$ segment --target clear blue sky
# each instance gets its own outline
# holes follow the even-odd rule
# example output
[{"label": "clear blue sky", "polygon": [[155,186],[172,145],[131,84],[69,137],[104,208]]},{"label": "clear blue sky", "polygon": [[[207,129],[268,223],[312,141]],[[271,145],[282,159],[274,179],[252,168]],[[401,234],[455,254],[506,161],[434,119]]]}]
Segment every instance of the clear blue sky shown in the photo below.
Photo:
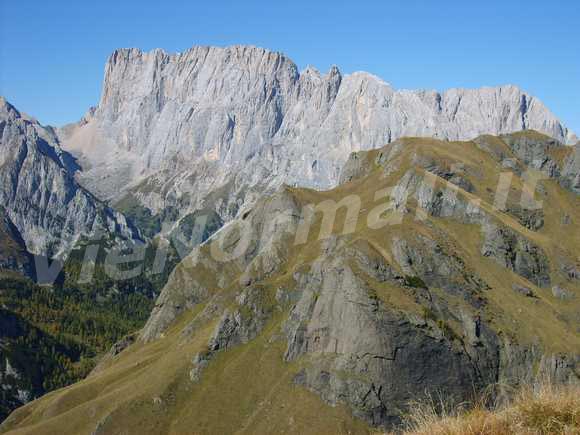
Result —
[{"label": "clear blue sky", "polygon": [[520,86],[541,99],[572,129],[580,134],[580,4],[577,0],[529,1],[421,1],[413,0],[393,1],[323,2],[305,1],[263,2],[218,0],[202,2],[105,0],[97,2],[0,0],[0,93],[20,109],[36,117],[43,123],[58,125],[78,120],[90,105],[98,103],[105,61],[113,49],[120,47],[138,47],[146,50],[158,47],[171,51],[181,51],[195,44],[210,45],[251,44],[284,52],[302,68],[310,64],[325,72],[334,63],[344,72],[364,70],[374,73],[398,88],[431,88],[441,90],[451,87],[474,87],[512,83]]}]

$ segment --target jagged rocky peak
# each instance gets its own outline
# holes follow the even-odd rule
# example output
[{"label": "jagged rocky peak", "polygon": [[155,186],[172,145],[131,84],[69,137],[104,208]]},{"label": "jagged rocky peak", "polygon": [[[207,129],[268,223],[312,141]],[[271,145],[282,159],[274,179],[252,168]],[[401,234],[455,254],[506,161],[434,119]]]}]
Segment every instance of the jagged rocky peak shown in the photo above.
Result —
[{"label": "jagged rocky peak", "polygon": [[8,110],[9,105],[11,107],[5,98],[6,97],[0,96],[0,108],[4,111]]},{"label": "jagged rocky peak", "polygon": [[13,120],[15,117],[19,117],[21,116],[20,112],[6,100],[6,98],[2,96],[0,96],[0,109],[5,115],[6,116],[10,116]]}]

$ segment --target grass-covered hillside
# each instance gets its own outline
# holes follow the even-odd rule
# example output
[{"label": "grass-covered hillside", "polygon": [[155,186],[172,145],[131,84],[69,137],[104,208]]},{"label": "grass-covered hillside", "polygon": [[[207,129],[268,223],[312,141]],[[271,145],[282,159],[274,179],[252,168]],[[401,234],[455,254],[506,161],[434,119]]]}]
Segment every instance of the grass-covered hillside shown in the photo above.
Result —
[{"label": "grass-covered hillside", "polygon": [[580,154],[578,148],[568,147],[533,131],[499,137],[483,136],[463,143],[423,138],[404,138],[380,149],[351,156],[338,187],[325,192],[287,186],[261,199],[176,266],[137,339],[117,354],[108,357],[90,377],[19,408],[0,427],[0,432],[18,434],[79,434],[288,433],[370,433],[400,428],[424,398],[440,394],[453,409],[491,391],[490,404],[499,399],[495,386],[514,391],[540,378],[556,385],[580,384],[580,213],[579,188]]}]

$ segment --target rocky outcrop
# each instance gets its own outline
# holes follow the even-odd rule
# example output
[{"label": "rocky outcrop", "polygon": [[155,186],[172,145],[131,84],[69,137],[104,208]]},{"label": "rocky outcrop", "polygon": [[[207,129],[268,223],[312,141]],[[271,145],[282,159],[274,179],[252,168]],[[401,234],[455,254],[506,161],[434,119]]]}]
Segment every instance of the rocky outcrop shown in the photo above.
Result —
[{"label": "rocky outcrop", "polygon": [[[483,301],[481,294],[487,287],[484,281],[466,266],[465,262],[456,255],[451,255],[437,242],[427,237],[419,235],[409,240],[395,237],[392,242],[393,258],[407,277],[416,277],[420,278],[419,282],[426,286],[441,288],[452,294],[458,295],[479,309]],[[425,255],[428,251],[432,255]]]},{"label": "rocky outcrop", "polygon": [[554,158],[550,155],[550,151],[561,147],[561,144],[555,139],[541,135],[535,134],[514,134],[501,137],[510,148],[518,159],[530,168],[537,169],[543,171],[549,176],[555,178],[561,174],[557,163]]},{"label": "rocky outcrop", "polygon": [[138,239],[138,233],[130,226],[122,215],[107,207],[87,191],[78,185],[74,178],[77,167],[73,158],[61,149],[53,130],[42,126],[34,120],[20,113],[4,99],[0,97],[0,184],[4,187],[0,191],[0,204],[5,210],[13,225],[17,228],[29,252],[51,257],[65,254],[66,250],[81,236],[90,236],[99,233],[107,233],[123,239]]},{"label": "rocky outcrop", "polygon": [[[563,187],[577,194],[580,193],[580,144],[566,146],[552,137],[546,136],[537,132],[520,132],[507,135],[502,135],[500,139],[490,136],[482,136],[475,139],[478,146],[490,153],[507,168],[513,169],[519,173],[526,169],[532,169],[541,171],[547,176],[558,180]],[[518,159],[522,164],[517,164],[514,158]],[[508,150],[502,145],[507,145]]]},{"label": "rocky outcrop", "polygon": [[208,366],[215,354],[248,342],[256,338],[269,320],[273,310],[273,306],[265,297],[264,288],[249,287],[240,291],[235,298],[234,308],[225,310],[209,340],[206,351],[195,355],[192,361],[193,365],[190,375],[192,381],[199,382],[204,368]]},{"label": "rocky outcrop", "polygon": [[529,297],[536,297],[532,290],[529,288],[518,284],[514,284],[513,286],[512,284],[512,289],[516,292],[524,296]]},{"label": "rocky outcrop", "polygon": [[[294,236],[296,227],[301,211],[295,200],[285,187],[281,187],[274,195],[260,199],[252,209],[242,214],[240,219],[223,227],[203,244],[195,248],[173,271],[166,287],[172,290],[162,291],[150,316],[141,333],[141,340],[149,341],[159,337],[163,332],[183,311],[209,298],[214,292],[223,290],[238,274],[241,285],[247,286],[276,272],[277,268],[287,259],[288,251],[284,246],[288,237]],[[240,245],[243,249],[241,253],[231,252],[225,247]],[[193,276],[191,270],[197,271]]]},{"label": "rocky outcrop", "polygon": [[563,186],[568,189],[571,190],[577,194],[580,194],[580,142],[573,147],[573,151],[565,161],[564,166],[562,170],[560,179]]},{"label": "rocky outcrop", "polygon": [[544,225],[544,211],[541,209],[532,209],[532,210],[524,208],[518,205],[508,208],[507,212],[518,219],[518,220],[522,226],[533,231],[537,231],[541,229]]},{"label": "rocky outcrop", "polygon": [[552,292],[553,296],[559,299],[563,300],[567,300],[571,299],[575,296],[574,295],[565,289],[557,285],[552,287]]},{"label": "rocky outcrop", "polygon": [[542,249],[535,245],[512,230],[489,223],[483,226],[484,236],[484,242],[481,249],[481,254],[485,257],[490,257],[503,266],[513,271],[519,275],[531,281],[539,287],[546,287],[550,285],[550,268],[548,259]]},{"label": "rocky outcrop", "polygon": [[302,296],[293,308],[285,326],[288,336],[286,359],[290,361],[306,356],[311,363],[296,375],[295,382],[319,393],[329,404],[348,403],[356,414],[372,424],[382,426],[398,422],[400,417],[398,405],[423,395],[426,389],[433,388],[456,400],[468,399],[468,385],[478,385],[482,381],[468,355],[432,322],[407,316],[383,304],[364,282],[363,277],[351,268],[340,243],[334,242],[334,246],[313,264],[311,270],[297,279]]}]

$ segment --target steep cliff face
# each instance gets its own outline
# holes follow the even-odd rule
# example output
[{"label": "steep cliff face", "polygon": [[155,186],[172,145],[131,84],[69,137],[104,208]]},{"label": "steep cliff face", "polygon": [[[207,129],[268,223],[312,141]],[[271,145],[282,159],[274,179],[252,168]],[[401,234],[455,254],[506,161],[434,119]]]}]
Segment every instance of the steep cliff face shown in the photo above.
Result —
[{"label": "steep cliff face", "polygon": [[[281,432],[306,433],[334,432],[369,433],[372,427],[393,427],[412,401],[428,392],[441,394],[448,400],[463,402],[492,386],[513,385],[545,376],[555,382],[579,382],[580,358],[580,277],[577,250],[580,243],[578,194],[561,177],[571,165],[575,150],[532,131],[500,137],[482,136],[467,142],[451,142],[432,139],[400,139],[380,149],[352,154],[342,174],[343,184],[326,192],[285,186],[259,200],[195,250],[176,267],[138,339],[120,345],[87,380],[16,410],[0,430],[19,429],[19,433],[87,432],[101,434],[121,430],[150,433],[172,432],[227,433],[240,430],[251,433]],[[531,175],[540,179],[530,191]]]},{"label": "steep cliff face", "polygon": [[98,200],[90,193],[78,185],[73,176],[77,168],[72,156],[61,149],[53,129],[43,127],[36,121],[20,113],[0,96],[0,192],[0,204],[24,241],[29,252],[48,256],[61,255],[78,237],[91,235],[97,232],[110,233],[120,238],[129,239],[138,237],[136,231],[129,226],[122,215],[113,211]]},{"label": "steep cliff face", "polygon": [[580,142],[577,142],[573,149],[573,152],[567,158],[564,166],[561,173],[561,184],[576,193],[580,193]]},{"label": "steep cliff face", "polygon": [[[103,199],[118,199],[129,193],[155,212],[174,205],[182,209],[215,208],[222,218],[231,218],[246,199],[255,199],[255,194],[266,189],[273,190],[282,183],[320,188],[336,185],[341,167],[350,152],[378,147],[404,136],[424,136],[458,140],[469,139],[481,134],[500,134],[533,128],[566,143],[575,138],[540,101],[514,86],[476,89],[452,89],[444,92],[397,90],[373,75],[362,72],[344,75],[335,66],[323,75],[311,67],[299,73],[297,66],[283,54],[253,47],[235,46],[226,48],[194,47],[180,54],[169,54],[161,50],[145,52],[135,49],[116,50],[107,61],[101,101],[80,123],[58,130],[64,147],[79,157],[82,165],[81,182]],[[227,195],[219,196],[219,189],[228,191]]]}]

